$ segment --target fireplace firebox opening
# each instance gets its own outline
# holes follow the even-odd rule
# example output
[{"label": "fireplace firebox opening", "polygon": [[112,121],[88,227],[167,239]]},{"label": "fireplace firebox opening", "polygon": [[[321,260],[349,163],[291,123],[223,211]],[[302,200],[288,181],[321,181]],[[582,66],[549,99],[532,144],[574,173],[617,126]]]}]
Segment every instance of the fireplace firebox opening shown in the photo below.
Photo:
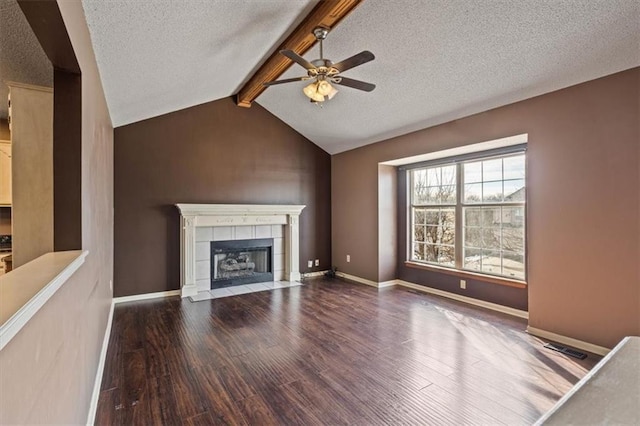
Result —
[{"label": "fireplace firebox opening", "polygon": [[227,287],[253,283],[274,281],[273,269],[274,259],[273,238],[259,239],[216,241],[211,241],[211,289]]}]

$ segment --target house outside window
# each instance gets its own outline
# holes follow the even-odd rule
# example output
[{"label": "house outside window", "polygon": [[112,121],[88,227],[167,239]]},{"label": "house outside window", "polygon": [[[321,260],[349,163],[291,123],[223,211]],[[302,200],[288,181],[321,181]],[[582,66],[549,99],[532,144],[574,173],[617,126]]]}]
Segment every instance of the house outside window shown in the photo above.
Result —
[{"label": "house outside window", "polygon": [[522,281],[526,280],[526,217],[525,213],[526,189],[525,154],[522,146],[516,152],[500,153],[479,153],[461,158],[443,159],[433,164],[424,164],[408,169],[408,178],[410,197],[410,236],[409,261],[429,265],[502,277]]}]

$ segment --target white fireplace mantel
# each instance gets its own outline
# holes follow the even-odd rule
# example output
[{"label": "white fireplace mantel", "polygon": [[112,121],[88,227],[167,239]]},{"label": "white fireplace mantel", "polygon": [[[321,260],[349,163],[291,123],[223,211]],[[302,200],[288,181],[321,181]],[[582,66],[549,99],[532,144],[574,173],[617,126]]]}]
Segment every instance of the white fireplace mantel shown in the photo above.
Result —
[{"label": "white fireplace mantel", "polygon": [[304,205],[249,205],[211,204],[175,204],[181,213],[181,297],[193,296],[197,294],[197,290],[195,274],[196,266],[196,258],[195,253],[196,245],[195,231],[196,227],[244,226],[263,225],[284,225],[285,259],[285,281],[299,281],[301,277],[299,269],[299,216],[305,207]]}]

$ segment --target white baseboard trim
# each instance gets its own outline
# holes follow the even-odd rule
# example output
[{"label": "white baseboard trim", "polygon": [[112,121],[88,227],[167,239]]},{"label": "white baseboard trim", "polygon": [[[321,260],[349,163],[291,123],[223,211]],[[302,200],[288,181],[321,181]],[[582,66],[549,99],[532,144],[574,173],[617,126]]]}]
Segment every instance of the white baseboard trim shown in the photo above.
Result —
[{"label": "white baseboard trim", "polygon": [[395,280],[397,285],[432,294],[444,297],[492,310],[518,317],[528,319],[529,315],[527,311],[520,310],[502,305],[497,304],[445,291],[401,280]]},{"label": "white baseboard trim", "polygon": [[394,286],[398,284],[397,281],[399,280],[394,280],[396,279],[392,280],[381,282],[378,283],[378,288],[383,288],[390,287]]},{"label": "white baseboard trim", "polygon": [[528,333],[538,337],[550,340],[592,353],[605,356],[611,351],[611,349],[569,337],[561,335],[548,331],[529,326],[525,329]]},{"label": "white baseboard trim", "polygon": [[348,280],[363,284],[377,288],[383,288],[395,286],[397,284],[397,280],[393,280],[381,282],[377,282],[356,276],[342,272],[336,272],[336,276],[341,277]]},{"label": "white baseboard trim", "polygon": [[301,279],[311,278],[323,276],[329,271],[327,270],[323,271],[318,271],[306,273],[305,273],[300,274],[302,275]]},{"label": "white baseboard trim", "polygon": [[335,273],[339,277],[352,281],[370,286],[377,288],[379,288],[379,283],[378,283],[374,281],[363,278],[342,272],[339,271]]},{"label": "white baseboard trim", "polygon": [[112,300],[110,308],[107,324],[104,336],[94,383],[87,420],[87,425],[94,425],[98,402],[99,402],[100,387],[105,365],[108,346],[111,332],[114,309],[114,304]]},{"label": "white baseboard trim", "polygon": [[171,290],[169,291],[149,293],[134,295],[129,296],[117,297],[113,299],[113,303],[116,304],[133,301],[145,300],[148,299],[168,297],[175,296],[181,296],[181,290]]}]

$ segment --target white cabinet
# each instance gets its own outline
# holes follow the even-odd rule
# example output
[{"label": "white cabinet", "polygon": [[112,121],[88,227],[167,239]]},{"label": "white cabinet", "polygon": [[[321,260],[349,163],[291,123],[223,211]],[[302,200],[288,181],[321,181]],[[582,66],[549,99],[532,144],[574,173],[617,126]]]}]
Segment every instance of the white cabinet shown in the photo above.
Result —
[{"label": "white cabinet", "polygon": [[11,132],[11,176],[12,246],[13,266],[16,268],[48,252],[53,251],[53,94],[52,89],[9,82],[11,114],[10,118]]},{"label": "white cabinet", "polygon": [[12,172],[11,151],[11,143],[8,141],[0,141],[0,206],[9,206],[12,202],[12,187],[11,176]]}]

